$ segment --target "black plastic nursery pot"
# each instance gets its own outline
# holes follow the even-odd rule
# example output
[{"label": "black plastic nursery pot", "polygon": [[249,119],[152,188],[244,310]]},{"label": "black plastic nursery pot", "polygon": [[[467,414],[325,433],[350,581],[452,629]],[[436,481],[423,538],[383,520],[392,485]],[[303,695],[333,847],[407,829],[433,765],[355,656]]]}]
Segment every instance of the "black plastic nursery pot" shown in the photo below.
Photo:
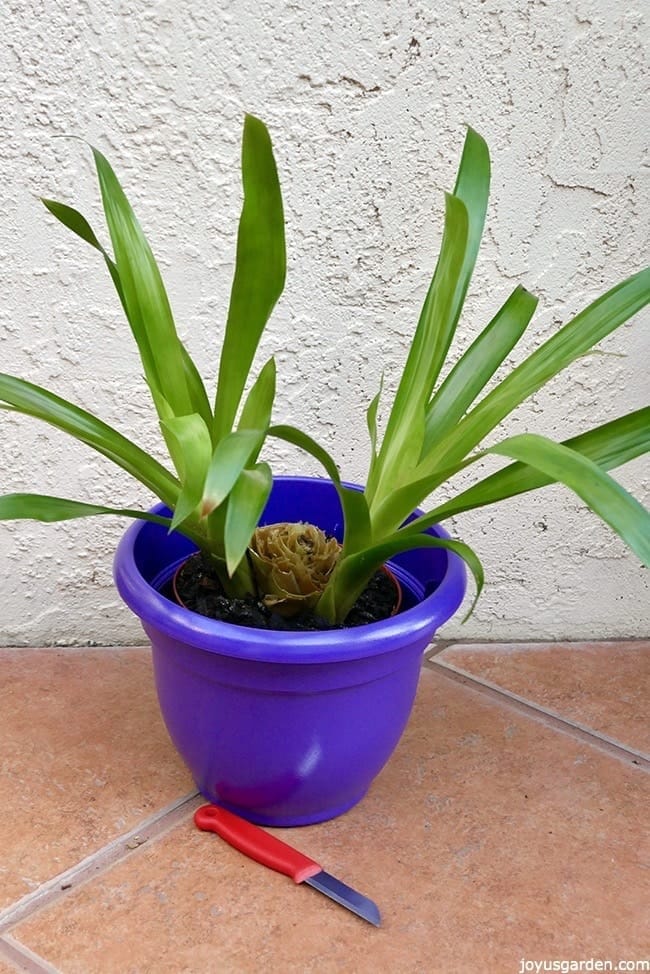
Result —
[{"label": "black plastic nursery pot", "polygon": [[[206,580],[204,567],[198,554],[194,553],[177,567],[171,579],[171,591],[176,602],[184,608],[199,612],[214,618],[220,618],[218,612],[211,613],[208,607],[201,606],[196,596],[196,591],[207,584],[212,592],[217,591],[219,595],[223,595],[221,587],[213,575]],[[385,617],[394,615],[400,610],[403,596],[401,586],[397,578],[387,565],[383,565],[379,571],[387,583],[385,593],[390,593],[391,605],[390,611],[384,611],[387,605],[378,605],[374,613],[380,615],[383,610]],[[184,571],[188,571],[190,575],[194,574],[192,581],[194,589],[189,599],[184,597],[182,576]],[[291,622],[286,622],[274,628],[292,629],[319,628],[315,620],[311,626],[292,626]],[[260,628],[272,628],[263,617]],[[235,621],[240,625],[248,624],[248,620],[245,622],[238,618]],[[221,615],[222,621],[232,622],[233,618],[225,618]],[[268,617],[272,614],[271,610],[267,610]],[[371,618],[363,621],[378,621]],[[201,611],[206,607],[208,611]],[[197,558],[197,563],[193,564]]]}]

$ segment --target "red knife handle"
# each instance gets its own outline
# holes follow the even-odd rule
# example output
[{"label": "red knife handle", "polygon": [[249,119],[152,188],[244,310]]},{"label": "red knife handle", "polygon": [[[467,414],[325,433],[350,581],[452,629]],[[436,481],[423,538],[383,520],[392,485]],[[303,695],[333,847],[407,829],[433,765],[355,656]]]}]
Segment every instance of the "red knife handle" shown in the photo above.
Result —
[{"label": "red knife handle", "polygon": [[316,862],[262,829],[219,806],[207,805],[200,808],[195,812],[194,821],[199,829],[214,832],[235,848],[261,864],[291,877],[296,883],[300,883],[322,871],[322,867]]}]

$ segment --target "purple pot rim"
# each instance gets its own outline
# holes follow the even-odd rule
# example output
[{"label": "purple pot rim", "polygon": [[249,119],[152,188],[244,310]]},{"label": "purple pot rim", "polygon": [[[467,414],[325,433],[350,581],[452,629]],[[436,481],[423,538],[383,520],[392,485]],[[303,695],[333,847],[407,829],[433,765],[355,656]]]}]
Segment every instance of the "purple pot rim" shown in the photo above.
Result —
[{"label": "purple pot rim", "polygon": [[[382,621],[348,629],[302,632],[273,631],[243,627],[211,619],[176,605],[151,586],[138,569],[134,554],[136,539],[149,522],[137,521],[126,530],[117,547],[114,562],[114,580],[121,598],[142,622],[175,639],[195,648],[220,655],[259,662],[308,664],[360,659],[393,651],[426,634],[430,636],[457,611],[465,595],[466,573],[462,559],[449,550],[447,571],[434,592],[412,607]],[[328,482],[325,478],[294,476],[277,476],[275,481],[308,484]],[[446,539],[451,536],[437,524],[425,532]],[[151,514],[165,510],[165,505],[159,502],[150,509]]]}]

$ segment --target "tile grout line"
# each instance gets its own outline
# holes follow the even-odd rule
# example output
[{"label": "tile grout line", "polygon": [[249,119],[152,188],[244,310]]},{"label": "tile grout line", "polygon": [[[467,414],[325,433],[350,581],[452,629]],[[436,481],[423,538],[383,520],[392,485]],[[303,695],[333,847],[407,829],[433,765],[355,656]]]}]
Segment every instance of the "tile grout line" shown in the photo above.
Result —
[{"label": "tile grout line", "polygon": [[17,924],[43,908],[63,898],[66,893],[102,873],[111,866],[130,855],[149,840],[160,836],[184,819],[198,797],[198,792],[194,791],[184,796],[140,822],[132,829],[116,838],[68,869],[46,881],[33,891],[0,912],[0,944],[4,939],[4,935]]},{"label": "tile grout line", "polygon": [[475,650],[487,649],[493,651],[496,646],[509,650],[514,649],[518,651],[560,648],[571,648],[580,653],[578,647],[585,646],[593,647],[626,646],[634,648],[643,647],[650,647],[650,639],[646,637],[615,637],[594,639],[582,638],[552,638],[546,639],[541,638],[531,639],[508,639],[492,640],[483,638],[467,639],[441,639],[435,638],[427,651],[428,658],[432,658],[451,648],[468,647]]},{"label": "tile grout line", "polygon": [[650,756],[627,746],[578,722],[562,716],[515,693],[486,680],[477,677],[446,662],[439,661],[435,655],[426,659],[426,668],[439,673],[454,681],[470,687],[488,698],[507,704],[520,713],[539,721],[547,726],[565,733],[627,763],[631,762],[641,769],[650,769]]},{"label": "tile grout line", "polygon": [[151,646],[142,644],[132,645],[108,645],[96,643],[78,644],[61,644],[53,643],[41,645],[0,645],[0,652],[6,651],[10,654],[25,652],[43,652],[70,653],[77,654],[87,652],[97,652],[101,653],[133,651],[151,652]]},{"label": "tile grout line", "polygon": [[16,940],[10,935],[0,936],[0,959],[6,960],[12,964],[16,969],[24,974],[61,974],[60,970],[27,947]]}]

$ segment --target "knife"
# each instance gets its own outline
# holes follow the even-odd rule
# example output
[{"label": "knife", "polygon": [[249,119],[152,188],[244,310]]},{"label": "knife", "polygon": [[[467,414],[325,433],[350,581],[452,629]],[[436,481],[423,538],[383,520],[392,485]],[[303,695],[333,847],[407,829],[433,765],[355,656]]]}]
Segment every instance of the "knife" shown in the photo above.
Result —
[{"label": "knife", "polygon": [[362,918],[376,926],[380,925],[380,913],[375,903],[324,871],[318,863],[262,829],[219,806],[206,804],[195,812],[194,821],[199,829],[214,832],[235,848],[261,864],[291,877],[296,884],[305,882]]}]

